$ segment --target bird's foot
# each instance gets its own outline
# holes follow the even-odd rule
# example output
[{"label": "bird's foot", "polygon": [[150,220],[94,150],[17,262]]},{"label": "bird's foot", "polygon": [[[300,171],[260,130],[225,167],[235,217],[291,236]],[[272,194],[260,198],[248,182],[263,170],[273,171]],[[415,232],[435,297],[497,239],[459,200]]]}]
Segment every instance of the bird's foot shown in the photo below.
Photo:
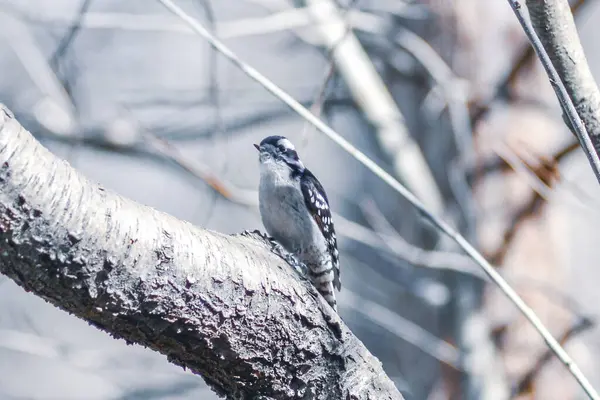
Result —
[{"label": "bird's foot", "polygon": [[271,245],[271,251],[277,255],[285,261],[297,271],[301,276],[306,277],[308,276],[308,269],[305,264],[298,260],[298,259],[295,255],[288,251],[277,241],[271,237],[268,239]]},{"label": "bird's foot", "polygon": [[277,255],[296,270],[301,276],[306,277],[308,276],[308,269],[305,264],[300,261],[291,253],[282,246],[277,240],[265,233],[263,233],[259,230],[250,231],[245,229],[241,234],[242,236],[253,237],[259,236],[264,242],[269,244],[272,252]]}]

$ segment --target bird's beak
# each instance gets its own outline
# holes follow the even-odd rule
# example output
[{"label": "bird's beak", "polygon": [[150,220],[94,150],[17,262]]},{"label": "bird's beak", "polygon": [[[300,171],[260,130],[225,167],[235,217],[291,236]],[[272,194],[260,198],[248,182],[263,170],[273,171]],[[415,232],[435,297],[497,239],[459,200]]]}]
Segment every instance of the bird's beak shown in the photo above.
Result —
[{"label": "bird's beak", "polygon": [[253,144],[254,147],[259,151],[260,151],[260,146],[256,144]]}]

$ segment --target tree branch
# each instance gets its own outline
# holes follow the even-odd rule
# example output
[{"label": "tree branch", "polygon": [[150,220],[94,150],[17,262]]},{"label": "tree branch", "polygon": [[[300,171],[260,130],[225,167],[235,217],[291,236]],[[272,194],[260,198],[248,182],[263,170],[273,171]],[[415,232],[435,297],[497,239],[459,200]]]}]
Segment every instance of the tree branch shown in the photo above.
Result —
[{"label": "tree branch", "polygon": [[23,287],[58,307],[127,342],[140,344],[166,355],[168,360],[201,375],[216,392],[233,399],[307,398],[322,399],[403,399],[379,362],[325,304],[308,281],[299,278],[292,268],[270,251],[268,243],[252,233],[230,236],[205,230],[119,196],[89,181],[44,148],[18,123],[7,109],[0,105],[0,271]]},{"label": "tree branch", "polygon": [[526,0],[527,6],[533,26],[559,75],[582,121],[590,135],[596,152],[600,152],[600,92],[588,64],[582,47],[579,38],[571,10],[567,0],[550,0],[540,1]]}]

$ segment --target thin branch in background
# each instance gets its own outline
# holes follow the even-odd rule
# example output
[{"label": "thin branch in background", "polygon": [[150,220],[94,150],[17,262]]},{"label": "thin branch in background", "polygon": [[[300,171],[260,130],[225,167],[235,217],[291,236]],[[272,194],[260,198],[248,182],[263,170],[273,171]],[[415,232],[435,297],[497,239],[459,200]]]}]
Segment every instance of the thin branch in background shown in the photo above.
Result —
[{"label": "thin branch in background", "polygon": [[82,27],[81,23],[90,6],[91,6],[92,0],[82,0],[80,8],[76,17],[71,25],[71,27],[59,43],[56,49],[50,58],[49,63],[54,70],[57,70],[60,60],[64,56],[66,52],[78,35]]},{"label": "thin branch in background", "polygon": [[[258,194],[256,190],[246,190],[238,187],[222,179],[209,167],[198,160],[187,157],[167,140],[152,133],[145,131],[138,125],[138,130],[129,141],[113,141],[111,135],[106,135],[101,132],[93,132],[88,135],[83,135],[84,139],[82,144],[87,145],[99,150],[104,150],[132,156],[151,156],[169,160],[182,169],[206,184],[217,194],[233,203],[249,207],[258,207]],[[75,138],[58,135],[48,132],[41,136],[64,143],[72,143]],[[127,114],[130,119],[132,114]]]},{"label": "thin branch in background", "polygon": [[[502,157],[494,156],[487,160],[477,167],[477,171],[471,170],[469,174],[469,181],[474,183],[476,173],[481,176],[497,172],[501,173],[516,172]],[[573,153],[580,148],[579,142],[576,139],[567,143],[567,144],[555,151],[548,161],[549,164],[560,164],[565,158]]]},{"label": "thin branch in background", "polygon": [[[67,77],[68,73],[61,73],[61,62],[64,58],[68,50],[73,44],[82,29],[82,21],[89,10],[92,0],[82,0],[80,8],[69,29],[60,41],[48,62],[51,68],[55,71],[56,75],[63,87],[65,92],[69,97],[73,105],[76,119],[78,119],[77,110],[77,106],[72,91],[71,82]],[[71,160],[76,149],[82,144],[81,135],[76,135],[80,140],[74,141],[70,149],[69,154],[66,158]]]},{"label": "thin branch in background", "polygon": [[35,116],[37,123],[58,135],[70,136],[76,133],[75,105],[54,71],[50,66],[44,53],[30,30],[23,22],[8,14],[0,12],[0,36],[4,37],[7,43],[15,53],[32,82],[40,91],[42,98],[34,104],[30,113]]},{"label": "thin branch in background", "polygon": [[225,198],[240,204],[248,206],[254,206],[258,204],[258,199],[256,191],[246,190],[241,189],[227,183],[214,174],[208,167],[202,164],[197,160],[192,161],[183,156],[177,149],[165,140],[149,133],[143,135],[144,141],[159,154],[168,158],[175,162],[185,170],[204,181],[207,184],[217,193]]},{"label": "thin branch in background", "polygon": [[576,141],[572,141],[556,152],[555,153],[552,158],[556,161],[554,162],[560,163],[565,157],[569,155],[576,150],[579,149],[578,142]]},{"label": "thin branch in background", "polygon": [[[524,146],[521,149],[522,152],[527,152],[532,153],[532,157],[537,166],[529,162],[525,162],[526,166],[533,172],[535,177],[547,188],[552,187],[545,182],[549,180],[561,181],[563,185],[569,189],[569,192],[573,192],[571,197],[576,205],[585,207],[586,210],[600,216],[598,209],[598,200],[589,194],[575,183],[563,177],[559,169],[559,160],[563,157],[571,152],[570,145],[566,145],[563,149],[558,151],[556,155],[549,158],[541,154],[536,153],[532,150]],[[575,149],[581,148],[575,140]],[[552,174],[553,178],[547,177]],[[566,154],[561,152],[566,150]]]},{"label": "thin branch in background", "polygon": [[[329,84],[334,77],[336,72],[335,63],[331,55],[335,51],[335,46],[328,49],[327,54],[328,64],[323,82],[316,95],[310,110],[316,117],[321,118],[321,115],[326,98],[326,92]],[[303,127],[302,138],[300,147],[303,148],[307,145],[311,131],[314,127],[306,121]],[[353,0],[343,9],[343,16],[345,16],[351,9],[357,0]],[[346,27],[347,31],[346,35],[351,32],[350,28]],[[340,43],[344,40],[345,35],[337,42]]]},{"label": "thin branch in background", "polygon": [[373,199],[368,198],[359,202],[359,206],[366,220],[373,228],[375,233],[388,248],[392,253],[414,266],[418,266],[441,270],[451,270],[473,276],[486,281],[490,279],[481,269],[476,268],[471,259],[461,254],[452,252],[435,250],[426,250],[411,244],[404,239],[393,227],[378,208]]},{"label": "thin branch in background", "polygon": [[344,290],[344,302],[345,306],[369,320],[422,350],[433,357],[456,369],[462,370],[460,363],[459,351],[454,346],[447,342],[436,337],[426,330],[399,315],[385,307],[377,303],[359,295],[349,290]]},{"label": "thin branch in background", "polygon": [[[518,232],[525,222],[539,215],[542,205],[546,203],[550,193],[550,189],[558,179],[558,174],[557,163],[547,164],[542,164],[540,169],[533,167],[516,154],[514,149],[510,149],[507,145],[494,147],[496,152],[501,159],[515,171],[521,171],[521,176],[524,176],[533,189],[530,199],[516,212],[503,235],[502,241],[499,247],[493,253],[488,256],[493,263],[501,266]],[[530,178],[532,174],[537,178]]]},{"label": "thin branch in background", "polygon": [[[546,350],[539,358],[526,374],[523,375],[515,386],[511,394],[511,398],[514,398],[518,396],[530,394],[531,396],[534,392],[534,384],[535,380],[544,367],[552,358],[552,351]],[[559,341],[564,345],[569,340],[589,329],[593,328],[595,324],[592,320],[586,317],[581,317],[574,325],[570,327],[560,336]]]},{"label": "thin branch in background", "polygon": [[[259,125],[267,121],[271,122],[290,118],[292,115],[288,108],[274,108],[248,115],[243,115],[232,121],[224,120],[223,131],[228,135],[239,134],[250,126]],[[203,126],[194,125],[187,127],[186,126],[174,128],[173,124],[167,124],[166,126],[155,129],[156,134],[160,134],[160,136],[171,141],[180,143],[209,138],[211,133],[217,128],[214,124]],[[352,100],[345,98],[333,98],[329,97],[325,102],[325,107],[352,107]],[[308,107],[312,104],[313,99],[303,100],[302,104]]]},{"label": "thin branch in background", "polygon": [[[485,162],[479,167],[477,172],[485,174],[490,174],[496,172],[502,173],[515,172],[527,177],[529,185],[541,195],[547,198],[552,193],[547,189],[552,189],[552,185],[549,185],[545,182],[552,181],[560,181],[575,192],[571,197],[578,206],[584,206],[591,212],[597,213],[596,204],[597,200],[587,193],[579,186],[563,177],[559,168],[562,161],[577,150],[581,148],[578,141],[574,140],[555,151],[553,155],[549,156],[538,154],[533,155],[534,162],[527,162],[521,157],[514,157],[515,150],[506,151],[497,147],[494,149],[498,155]],[[474,178],[473,169],[468,177],[471,182]],[[583,198],[587,199],[590,204],[585,204]],[[527,149],[523,146],[522,151],[533,151]],[[547,175],[553,175],[552,179]]]},{"label": "thin branch in background", "polygon": [[522,177],[533,190],[546,201],[551,197],[551,189],[554,183],[560,179],[560,175],[556,163],[548,163],[543,159],[539,159],[527,161],[521,149],[514,148],[506,143],[499,141],[493,145],[493,149],[518,175]]},{"label": "thin branch in background", "polygon": [[[216,136],[222,136],[225,134],[224,123],[222,116],[222,111],[221,92],[219,79],[218,58],[217,53],[211,46],[209,60],[209,97],[213,107],[214,113],[214,122],[215,130],[208,135],[212,139]],[[208,28],[212,33],[216,35],[216,20],[214,10],[210,0],[199,0],[200,5],[204,12],[208,23]],[[207,225],[212,217],[214,208],[217,203],[217,193],[213,193],[206,205],[198,206],[198,210],[203,210],[205,215],[204,224]],[[225,174],[229,163],[225,161],[221,174]],[[225,160],[228,159],[228,154],[225,154]]]},{"label": "thin branch in background", "polygon": [[504,232],[501,245],[494,251],[486,256],[496,265],[502,265],[518,232],[525,222],[534,217],[539,213],[540,207],[545,201],[537,192],[533,192],[529,200],[515,212],[509,224],[508,229]]},{"label": "thin branch in background", "polygon": [[[572,101],[561,78],[553,64],[541,41],[532,25],[531,21],[524,16],[520,0],[508,0],[509,3],[538,56],[548,76],[550,82],[554,90],[568,122],[569,122],[569,127],[576,135],[584,151],[592,169],[600,184],[600,159],[589,134]],[[594,398],[600,398],[600,397],[582,374],[575,368],[575,376],[578,380],[587,394]]]},{"label": "thin branch in background", "polygon": [[579,319],[585,318],[586,313],[585,308],[580,301],[553,283],[529,276],[513,272],[510,275],[512,279],[516,284],[528,290],[534,290],[545,296],[550,302],[562,308],[570,313],[575,317]]},{"label": "thin branch in background", "polygon": [[[494,149],[507,165],[522,176],[533,189],[532,193],[528,200],[517,210],[503,235],[502,241],[498,248],[487,256],[496,265],[502,264],[518,232],[525,222],[540,215],[543,207],[553,193],[553,188],[560,179],[559,162],[575,148],[581,148],[576,141],[575,145],[571,143],[560,149],[549,158],[536,156],[537,166],[526,160],[514,150],[505,145],[496,145]],[[584,207],[586,211],[590,212],[596,216],[600,216],[595,205],[595,200],[585,193],[581,192],[579,196],[573,194],[569,195],[569,205],[574,205],[578,207]],[[571,185],[571,189],[580,191],[578,186]],[[587,197],[590,204],[583,201],[582,197]]]},{"label": "thin branch in background", "polygon": [[597,395],[579,368],[534,312],[481,254],[461,235],[452,228],[449,224],[432,214],[428,209],[414,194],[377,164],[331,128],[320,120],[288,94],[254,68],[244,62],[226,46],[212,35],[196,20],[187,14],[170,0],[159,0],[169,11],[180,18],[188,24],[201,36],[249,77],[255,81],[294,110],[298,115],[312,123],[319,131],[326,135],[405,198],[418,210],[422,217],[426,219],[440,231],[448,236],[462,248],[490,277],[500,289],[517,307],[530,322],[542,337],[547,344],[589,395],[596,399]]},{"label": "thin branch in background", "polygon": [[[322,84],[319,89],[311,106],[310,111],[316,116],[320,118],[326,98],[326,94],[327,88],[330,82],[335,74],[335,64],[331,61],[329,61],[326,72],[325,77]],[[315,129],[310,123],[306,121],[303,127],[301,143],[299,147],[302,149],[308,144],[310,133],[311,135],[311,128]]]}]

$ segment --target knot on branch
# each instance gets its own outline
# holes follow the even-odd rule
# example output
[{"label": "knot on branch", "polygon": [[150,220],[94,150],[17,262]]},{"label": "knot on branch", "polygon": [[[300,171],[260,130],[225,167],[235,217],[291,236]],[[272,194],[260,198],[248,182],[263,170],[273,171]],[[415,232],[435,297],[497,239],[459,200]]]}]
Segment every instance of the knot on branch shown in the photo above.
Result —
[{"label": "knot on branch", "polygon": [[14,114],[2,103],[0,103],[0,108],[2,111],[2,120],[0,121],[2,124],[0,125],[3,125],[5,123],[6,119],[14,119]]}]

